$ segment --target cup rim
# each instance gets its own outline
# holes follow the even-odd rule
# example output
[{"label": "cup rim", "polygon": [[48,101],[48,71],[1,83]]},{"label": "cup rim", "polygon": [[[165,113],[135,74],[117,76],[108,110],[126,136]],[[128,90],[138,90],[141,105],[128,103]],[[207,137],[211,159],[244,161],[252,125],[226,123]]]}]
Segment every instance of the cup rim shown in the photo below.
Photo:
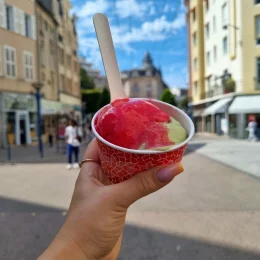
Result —
[{"label": "cup rim", "polygon": [[115,145],[107,141],[102,137],[98,134],[95,128],[95,120],[100,112],[101,111],[106,107],[110,105],[110,104],[107,105],[98,110],[93,117],[91,123],[92,130],[96,138],[102,142],[103,143],[112,148],[123,152],[135,154],[141,154],[145,155],[154,154],[162,154],[170,152],[178,149],[184,146],[190,141],[194,134],[195,130],[194,125],[190,117],[184,112],[180,109],[174,106],[159,100],[146,98],[130,98],[133,99],[138,99],[160,103],[174,109],[184,117],[189,123],[190,127],[190,131],[189,135],[185,140],[185,141],[179,144],[174,146],[170,149],[166,151],[150,150],[140,150],[130,149]]}]

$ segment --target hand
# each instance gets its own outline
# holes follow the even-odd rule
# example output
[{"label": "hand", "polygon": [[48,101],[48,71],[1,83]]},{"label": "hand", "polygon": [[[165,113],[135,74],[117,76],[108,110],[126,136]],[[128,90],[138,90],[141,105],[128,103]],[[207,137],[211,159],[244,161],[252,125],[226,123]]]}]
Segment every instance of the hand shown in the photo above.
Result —
[{"label": "hand", "polygon": [[[117,259],[120,251],[123,230],[128,207],[137,200],[160,189],[172,181],[174,177],[184,171],[181,163],[173,165],[157,167],[141,173],[122,183],[118,184],[111,183],[103,172],[99,163],[89,162],[83,165],[76,183],[74,192],[71,203],[65,223],[52,243],[39,259],[60,259],[64,260],[69,259],[85,259],[90,260],[95,259],[102,260]],[[95,138],[89,145],[84,157],[99,162],[99,155]]]}]

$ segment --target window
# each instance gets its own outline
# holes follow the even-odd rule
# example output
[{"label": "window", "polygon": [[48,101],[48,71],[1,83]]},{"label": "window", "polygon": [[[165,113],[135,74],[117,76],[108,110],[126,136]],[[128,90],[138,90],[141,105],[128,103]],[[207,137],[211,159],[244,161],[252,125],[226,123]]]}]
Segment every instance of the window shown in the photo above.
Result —
[{"label": "window", "polygon": [[193,45],[196,46],[197,44],[197,35],[196,31],[193,35]]},{"label": "window", "polygon": [[225,3],[222,7],[222,24],[223,26],[228,24],[228,16],[227,3]]},{"label": "window", "polygon": [[257,45],[260,45],[260,17],[259,15],[255,17],[255,28],[256,42]]},{"label": "window", "polygon": [[195,22],[196,20],[196,8],[194,8],[191,12],[192,17],[192,21]]},{"label": "window", "polygon": [[209,0],[205,0],[205,10],[208,11],[209,9]]},{"label": "window", "polygon": [[77,72],[78,72],[78,62],[76,61],[74,61],[74,71]]},{"label": "window", "polygon": [[206,82],[206,86],[208,91],[210,91],[211,87],[211,76],[209,76],[208,78],[207,76]]},{"label": "window", "polygon": [[24,76],[25,80],[29,81],[33,81],[34,77],[33,72],[34,68],[33,63],[33,54],[29,52],[24,52],[23,63],[24,61]]},{"label": "window", "polygon": [[193,63],[194,70],[197,70],[197,58],[194,58]]},{"label": "window", "polygon": [[209,24],[208,22],[205,26],[205,28],[206,38],[209,39],[210,33],[210,29]]},{"label": "window", "polygon": [[17,73],[16,50],[15,48],[9,46],[5,46],[4,48],[5,58],[5,69],[7,77],[11,78],[15,78]]},{"label": "window", "polygon": [[255,4],[260,4],[260,0],[255,0]]},{"label": "window", "polygon": [[260,57],[257,57],[256,60],[256,80],[255,89],[260,90]]},{"label": "window", "polygon": [[210,52],[208,51],[206,56],[207,58],[207,66],[210,66]]},{"label": "window", "polygon": [[140,93],[139,87],[137,83],[136,82],[133,86],[133,97],[135,98],[139,97],[139,91]]},{"label": "window", "polygon": [[63,90],[65,89],[65,76],[64,75],[60,75],[60,89]]},{"label": "window", "polygon": [[213,19],[213,31],[215,34],[216,30],[216,25],[217,27],[216,22],[216,16],[214,16]]},{"label": "window", "polygon": [[59,33],[58,38],[59,42],[63,42],[63,38]]},{"label": "window", "polygon": [[228,42],[227,37],[224,37],[223,40],[223,54],[226,55],[228,51]]},{"label": "window", "polygon": [[26,37],[31,38],[32,38],[32,23],[31,16],[30,16],[26,14],[25,15],[25,33]]},{"label": "window", "polygon": [[66,66],[69,67],[73,66],[71,64],[72,60],[70,55],[67,55],[67,62]]},{"label": "window", "polygon": [[13,7],[6,5],[6,26],[8,30],[13,31],[14,31],[14,22]]},{"label": "window", "polygon": [[149,83],[146,88],[146,97],[148,98],[152,98],[152,85]]},{"label": "window", "polygon": [[59,48],[59,60],[62,65],[64,65],[64,50],[61,48]]},{"label": "window", "polygon": [[214,46],[213,50],[214,54],[214,62],[218,61],[217,60],[217,46]]},{"label": "window", "polygon": [[198,91],[198,83],[196,80],[194,83],[194,94],[197,95]]}]

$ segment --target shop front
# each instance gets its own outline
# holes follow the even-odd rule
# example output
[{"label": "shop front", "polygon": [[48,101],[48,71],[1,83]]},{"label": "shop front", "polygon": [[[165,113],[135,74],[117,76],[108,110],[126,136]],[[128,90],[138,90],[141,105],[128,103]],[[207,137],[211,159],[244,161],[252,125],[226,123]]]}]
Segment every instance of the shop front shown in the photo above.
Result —
[{"label": "shop front", "polygon": [[249,133],[248,132],[248,124],[250,120],[249,120],[252,116],[258,121],[260,121],[260,95],[240,95],[242,96],[237,96],[232,103],[228,110],[229,116],[229,135],[235,138],[244,139],[248,138]]},{"label": "shop front", "polygon": [[0,98],[1,104],[0,111],[1,115],[0,120],[1,130],[1,147],[6,147],[7,144],[12,145],[28,145],[32,143],[37,140],[36,133],[36,104],[35,97],[29,94],[8,93],[2,92]]}]

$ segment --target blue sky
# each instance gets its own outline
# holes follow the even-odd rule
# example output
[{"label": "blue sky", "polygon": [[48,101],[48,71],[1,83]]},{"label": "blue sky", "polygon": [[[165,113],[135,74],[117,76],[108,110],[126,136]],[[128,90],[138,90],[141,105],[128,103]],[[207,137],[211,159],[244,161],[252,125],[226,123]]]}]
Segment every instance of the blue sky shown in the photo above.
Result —
[{"label": "blue sky", "polygon": [[155,66],[160,67],[163,74],[163,78],[170,87],[187,87],[187,35],[185,21],[185,8],[183,4],[183,0],[71,0],[73,6],[73,10],[78,16],[77,28],[79,41],[80,55],[86,57],[86,60],[92,63],[104,72],[103,66],[100,54],[92,20],[93,14],[100,12],[107,15],[110,23],[112,35],[115,47],[120,70],[125,70],[140,67],[145,52],[149,51],[154,61]]}]

